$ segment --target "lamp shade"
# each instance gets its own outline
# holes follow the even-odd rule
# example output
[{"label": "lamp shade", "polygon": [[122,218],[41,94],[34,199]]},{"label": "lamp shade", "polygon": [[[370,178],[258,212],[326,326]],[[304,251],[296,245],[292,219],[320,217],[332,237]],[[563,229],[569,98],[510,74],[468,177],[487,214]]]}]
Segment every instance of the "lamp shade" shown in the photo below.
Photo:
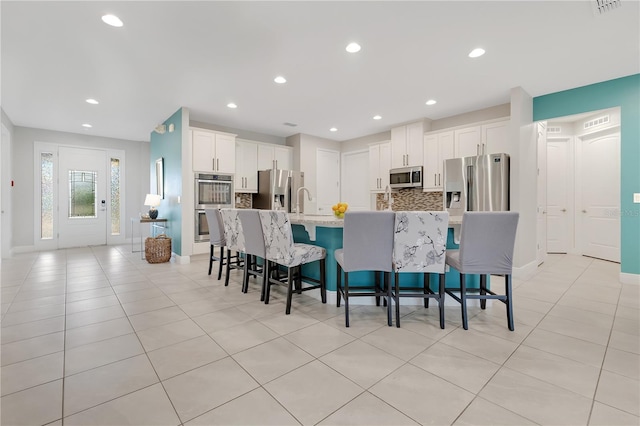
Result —
[{"label": "lamp shade", "polygon": [[160,195],[156,194],[147,194],[145,199],[144,204],[145,205],[152,207],[156,207],[160,205],[162,199]]}]

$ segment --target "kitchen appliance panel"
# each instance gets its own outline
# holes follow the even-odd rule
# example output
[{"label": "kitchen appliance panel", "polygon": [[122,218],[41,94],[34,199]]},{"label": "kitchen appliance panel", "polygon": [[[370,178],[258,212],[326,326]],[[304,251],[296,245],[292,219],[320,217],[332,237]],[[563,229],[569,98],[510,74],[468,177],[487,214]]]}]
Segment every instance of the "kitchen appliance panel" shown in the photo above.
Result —
[{"label": "kitchen appliance panel", "polygon": [[510,170],[509,163],[510,157],[506,154],[490,154],[478,156],[450,159],[444,161],[444,179],[445,185],[443,195],[444,206],[449,212],[451,216],[462,216],[464,211],[509,211],[509,176]]},{"label": "kitchen appliance panel", "polygon": [[204,208],[234,208],[234,200],[233,175],[225,174],[196,174],[195,177],[194,236],[195,242],[209,241],[209,230]]},{"label": "kitchen appliance panel", "polygon": [[[298,188],[304,185],[304,173],[297,171],[278,169],[271,169],[258,172],[258,193],[253,195],[253,207],[257,209],[284,210],[291,213],[295,208],[295,201]],[[300,199],[301,208],[302,210],[304,200]]]}]

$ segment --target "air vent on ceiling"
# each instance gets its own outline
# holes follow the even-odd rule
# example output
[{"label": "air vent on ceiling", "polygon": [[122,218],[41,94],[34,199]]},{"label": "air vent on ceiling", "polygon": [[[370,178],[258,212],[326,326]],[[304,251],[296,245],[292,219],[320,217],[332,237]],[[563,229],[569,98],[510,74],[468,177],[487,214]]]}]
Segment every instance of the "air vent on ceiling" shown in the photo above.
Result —
[{"label": "air vent on ceiling", "polygon": [[584,123],[583,128],[587,129],[604,124],[610,123],[609,122],[609,115],[599,117]]},{"label": "air vent on ceiling", "polygon": [[592,5],[593,5],[594,15],[598,16],[611,11],[617,8],[621,7],[621,0],[593,0]]},{"label": "air vent on ceiling", "polygon": [[297,125],[298,124],[288,122],[284,122],[283,125],[291,127],[296,127]]},{"label": "air vent on ceiling", "polygon": [[561,127],[559,126],[554,126],[552,127],[548,127],[547,132],[547,133],[551,133],[556,134],[561,133]]}]

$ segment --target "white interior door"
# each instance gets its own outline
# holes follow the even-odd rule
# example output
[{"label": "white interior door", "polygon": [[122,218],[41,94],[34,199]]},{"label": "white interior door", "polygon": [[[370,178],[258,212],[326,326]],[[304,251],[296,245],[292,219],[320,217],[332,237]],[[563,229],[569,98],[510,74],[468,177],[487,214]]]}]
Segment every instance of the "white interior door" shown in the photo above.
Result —
[{"label": "white interior door", "polygon": [[369,171],[369,151],[358,151],[346,153],[342,155],[341,177],[343,184],[342,184],[340,200],[349,204],[349,210],[355,211],[370,210],[370,196],[368,171]]},{"label": "white interior door", "polygon": [[107,160],[105,151],[70,147],[59,147],[59,216],[58,220],[59,228],[58,244],[59,248],[106,244],[107,237]]},{"label": "white interior door", "polygon": [[580,190],[579,210],[577,214],[580,225],[580,246],[584,255],[595,257],[620,263],[620,134],[618,129],[600,135],[580,138],[578,145]]},{"label": "white interior door", "polygon": [[538,123],[537,134],[537,161],[538,167],[537,190],[537,254],[538,266],[546,260],[547,250],[547,237],[546,233],[547,227],[546,219],[547,207],[547,154],[546,123]]},{"label": "white interior door", "polygon": [[572,210],[569,204],[571,199],[569,192],[572,169],[569,164],[570,154],[570,139],[555,141],[547,141],[547,148],[547,252],[552,253],[568,253],[570,246],[570,231],[572,227],[570,221]]},{"label": "white interior door", "polygon": [[340,201],[340,155],[338,151],[318,149],[316,158],[317,208],[317,214],[326,215],[332,214],[331,206]]}]

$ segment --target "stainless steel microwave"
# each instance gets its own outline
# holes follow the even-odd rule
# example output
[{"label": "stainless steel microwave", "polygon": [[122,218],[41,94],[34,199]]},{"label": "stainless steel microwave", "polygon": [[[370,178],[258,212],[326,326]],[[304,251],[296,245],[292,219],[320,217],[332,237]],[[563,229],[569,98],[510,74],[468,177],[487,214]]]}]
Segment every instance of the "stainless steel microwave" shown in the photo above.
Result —
[{"label": "stainless steel microwave", "polygon": [[423,188],[423,166],[411,166],[413,167],[396,168],[390,170],[390,187],[393,188]]}]

